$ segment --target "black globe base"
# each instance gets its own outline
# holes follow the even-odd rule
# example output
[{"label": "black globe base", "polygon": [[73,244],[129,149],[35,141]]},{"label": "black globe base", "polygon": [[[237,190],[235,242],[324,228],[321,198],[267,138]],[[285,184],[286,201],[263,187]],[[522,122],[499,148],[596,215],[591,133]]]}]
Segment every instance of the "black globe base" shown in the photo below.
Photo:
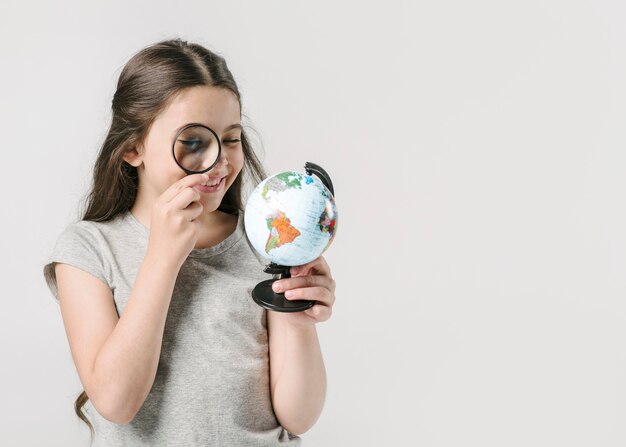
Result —
[{"label": "black globe base", "polygon": [[303,311],[311,307],[315,304],[315,301],[307,300],[289,300],[285,298],[284,293],[273,292],[272,285],[278,279],[270,279],[261,282],[252,290],[252,296],[255,302],[261,306],[269,310],[281,312],[296,312]]},{"label": "black globe base", "polygon": [[272,273],[276,275],[280,274],[280,278],[274,278],[263,281],[256,285],[252,292],[252,297],[257,304],[268,310],[282,312],[299,312],[310,308],[317,302],[314,300],[289,300],[285,298],[284,293],[277,293],[272,288],[272,284],[277,280],[291,277],[289,271],[290,267],[278,265],[274,263],[271,263],[263,270],[267,273]]}]

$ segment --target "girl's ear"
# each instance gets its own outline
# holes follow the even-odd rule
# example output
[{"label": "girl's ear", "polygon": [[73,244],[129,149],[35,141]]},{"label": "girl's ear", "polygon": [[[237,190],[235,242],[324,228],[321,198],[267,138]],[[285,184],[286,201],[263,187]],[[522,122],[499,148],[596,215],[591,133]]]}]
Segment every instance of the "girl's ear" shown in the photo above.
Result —
[{"label": "girl's ear", "polygon": [[137,146],[126,151],[123,155],[123,159],[132,166],[138,167],[142,164],[143,154],[143,150],[140,146],[138,150]]}]

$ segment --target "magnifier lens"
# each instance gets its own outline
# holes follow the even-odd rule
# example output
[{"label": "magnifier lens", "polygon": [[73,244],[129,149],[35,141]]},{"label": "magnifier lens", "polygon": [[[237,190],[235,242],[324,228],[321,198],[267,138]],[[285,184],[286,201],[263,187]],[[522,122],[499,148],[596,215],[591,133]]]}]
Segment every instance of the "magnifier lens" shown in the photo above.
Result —
[{"label": "magnifier lens", "polygon": [[219,154],[219,143],[215,134],[207,127],[195,125],[187,128],[179,133],[174,143],[174,156],[179,165],[190,171],[202,172],[212,166],[217,161]]}]

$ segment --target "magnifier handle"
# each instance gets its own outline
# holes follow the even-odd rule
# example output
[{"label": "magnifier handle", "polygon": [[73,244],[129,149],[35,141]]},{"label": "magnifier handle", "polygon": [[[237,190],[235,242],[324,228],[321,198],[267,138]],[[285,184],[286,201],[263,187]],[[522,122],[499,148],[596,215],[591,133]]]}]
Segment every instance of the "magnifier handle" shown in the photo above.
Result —
[{"label": "magnifier handle", "polygon": [[318,165],[311,162],[305,162],[305,169],[308,175],[315,174],[319,177],[325,186],[330,190],[330,191],[334,198],[335,196],[333,185],[329,175],[322,167]]}]

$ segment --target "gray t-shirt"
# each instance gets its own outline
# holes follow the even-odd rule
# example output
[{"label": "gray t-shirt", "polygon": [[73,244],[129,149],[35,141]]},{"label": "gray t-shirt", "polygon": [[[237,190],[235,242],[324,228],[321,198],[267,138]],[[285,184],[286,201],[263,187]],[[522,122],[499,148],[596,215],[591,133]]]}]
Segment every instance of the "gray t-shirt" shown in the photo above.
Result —
[{"label": "gray t-shirt", "polygon": [[[300,446],[302,438],[289,433],[278,423],[271,404],[269,374],[269,352],[266,311],[252,300],[251,290],[261,281],[272,277],[263,271],[266,262],[254,250],[245,234],[243,213],[240,213],[236,231],[216,246],[192,250],[179,271],[166,320],[159,363],[154,384],[139,412],[129,424],[116,424],[103,418],[88,400],[83,409],[96,430],[93,447],[116,446]],[[70,264],[94,275],[111,287],[118,315],[123,313],[147,248],[149,230],[128,211],[107,222],[80,221],[69,224],[61,234],[44,268],[44,278],[58,303],[54,262]]]}]

